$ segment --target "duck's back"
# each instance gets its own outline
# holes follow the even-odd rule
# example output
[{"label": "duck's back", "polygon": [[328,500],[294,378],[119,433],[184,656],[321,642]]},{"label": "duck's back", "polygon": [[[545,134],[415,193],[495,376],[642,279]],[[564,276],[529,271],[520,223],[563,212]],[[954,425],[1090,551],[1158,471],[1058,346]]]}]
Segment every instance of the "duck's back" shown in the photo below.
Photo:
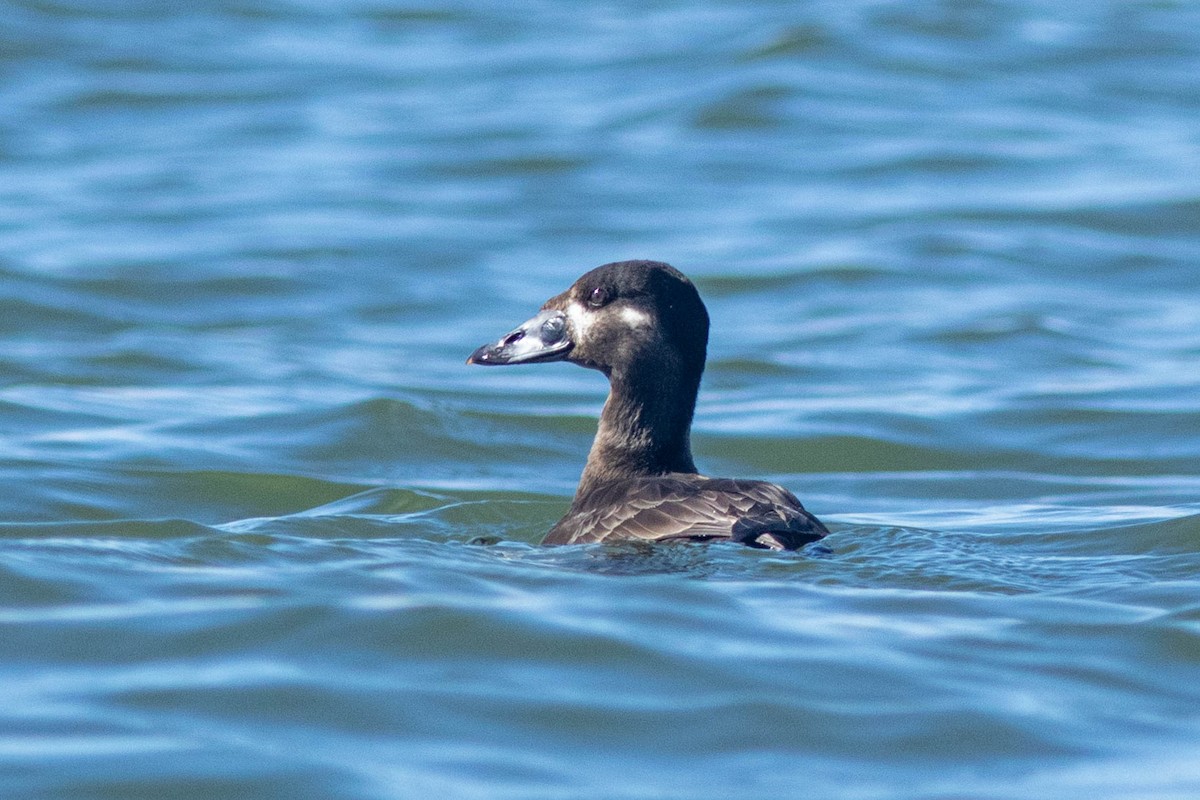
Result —
[{"label": "duck's back", "polygon": [[566,544],[610,541],[729,540],[760,548],[796,549],[829,533],[822,523],[805,510],[797,498],[783,487],[763,481],[703,477],[699,475],[674,473],[666,475],[623,479],[602,484],[577,496],[566,516],[555,525],[545,537],[543,544]]}]

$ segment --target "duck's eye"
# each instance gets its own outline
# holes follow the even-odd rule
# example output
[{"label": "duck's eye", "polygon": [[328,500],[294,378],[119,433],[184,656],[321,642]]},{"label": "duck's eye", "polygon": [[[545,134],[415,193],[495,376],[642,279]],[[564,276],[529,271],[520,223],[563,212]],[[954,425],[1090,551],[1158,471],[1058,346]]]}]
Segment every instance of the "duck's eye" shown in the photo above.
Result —
[{"label": "duck's eye", "polygon": [[610,297],[609,292],[602,287],[595,287],[589,294],[587,302],[590,307],[597,308],[601,307],[609,301]]}]

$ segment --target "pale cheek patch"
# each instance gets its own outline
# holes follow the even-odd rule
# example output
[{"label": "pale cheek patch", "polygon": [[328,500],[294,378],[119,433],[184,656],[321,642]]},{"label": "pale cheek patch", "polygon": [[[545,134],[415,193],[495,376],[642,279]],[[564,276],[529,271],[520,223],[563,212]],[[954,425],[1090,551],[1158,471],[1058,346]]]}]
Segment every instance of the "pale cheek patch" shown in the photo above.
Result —
[{"label": "pale cheek patch", "polygon": [[586,339],[588,330],[593,323],[594,319],[593,315],[578,302],[572,302],[568,305],[565,313],[570,323],[572,330],[577,341]]},{"label": "pale cheek patch", "polygon": [[[599,317],[613,313],[607,310],[600,312],[590,309],[578,302],[572,302],[567,307],[565,312],[576,340],[581,341],[588,339],[591,327],[596,324]],[[631,330],[639,330],[652,328],[653,323],[651,315],[645,311],[632,307],[626,306],[614,311],[617,317]]]},{"label": "pale cheek patch", "polygon": [[621,319],[632,329],[648,328],[651,324],[651,318],[649,314],[637,308],[626,306],[620,310],[619,314]]}]

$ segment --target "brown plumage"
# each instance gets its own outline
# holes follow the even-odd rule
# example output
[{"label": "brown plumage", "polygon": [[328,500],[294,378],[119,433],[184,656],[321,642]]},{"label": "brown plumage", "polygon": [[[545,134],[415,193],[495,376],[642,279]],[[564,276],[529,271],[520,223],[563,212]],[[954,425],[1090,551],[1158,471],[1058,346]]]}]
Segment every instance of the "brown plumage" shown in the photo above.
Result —
[{"label": "brown plumage", "polygon": [[565,292],[547,301],[540,313],[493,344],[478,348],[467,363],[501,365],[565,360],[601,371],[610,379],[610,392],[601,415],[598,430],[570,510],[544,538],[545,545],[610,541],[729,540],[760,548],[794,549],[823,537],[829,531],[785,488],[761,481],[699,476],[690,451],[690,427],[705,359],[709,324],[707,312],[693,284],[677,270],[661,262],[633,261],[608,264],[586,273]]},{"label": "brown plumage", "polygon": [[544,544],[568,544],[623,540],[665,541],[682,539],[699,540],[729,540],[755,547],[794,549],[822,538],[828,530],[806,510],[792,493],[777,485],[761,481],[704,477],[692,474],[665,474],[603,483],[575,501],[568,514],[547,533]]}]

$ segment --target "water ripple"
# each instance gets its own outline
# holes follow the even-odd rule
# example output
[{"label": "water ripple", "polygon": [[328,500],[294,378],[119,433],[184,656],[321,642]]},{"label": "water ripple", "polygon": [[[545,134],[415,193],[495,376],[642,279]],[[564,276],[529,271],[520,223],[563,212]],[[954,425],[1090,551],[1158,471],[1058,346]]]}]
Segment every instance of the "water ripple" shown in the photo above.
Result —
[{"label": "water ripple", "polygon": [[[1196,795],[1199,522],[1200,154],[1196,133],[1200,14],[1191,3],[924,2],[616,4],[433,2],[402,8],[367,0],[323,4],[229,0],[185,11],[157,3],[22,0],[0,7],[0,669],[0,795],[18,797],[795,797],[817,797],[1176,798]],[[693,444],[705,472],[768,477],[794,489],[834,532],[802,553],[764,553],[719,545],[538,547],[574,491],[606,389],[601,375],[560,365],[485,372],[461,363],[474,347],[510,329],[587,267],[622,257],[666,258],[694,277],[714,321]]]}]

